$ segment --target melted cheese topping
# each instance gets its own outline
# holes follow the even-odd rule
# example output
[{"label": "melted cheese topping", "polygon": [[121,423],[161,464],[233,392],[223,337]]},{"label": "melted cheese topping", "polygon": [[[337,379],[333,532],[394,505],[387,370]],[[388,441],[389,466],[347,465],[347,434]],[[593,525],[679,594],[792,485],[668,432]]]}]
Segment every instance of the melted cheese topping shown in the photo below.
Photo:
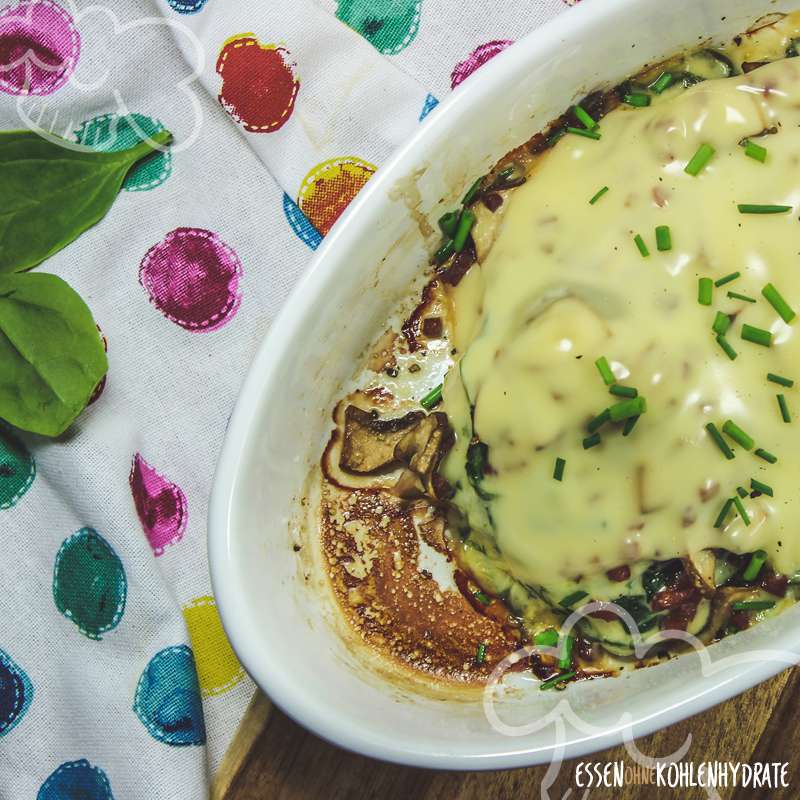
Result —
[{"label": "melted cheese topping", "polygon": [[[558,593],[622,563],[669,558],[715,546],[742,553],[764,548],[778,571],[792,574],[800,565],[800,319],[787,326],[760,293],[764,284],[773,283],[792,307],[800,309],[800,58],[778,61],[745,75],[675,90],[647,109],[620,107],[601,121],[599,142],[569,134],[537,162],[527,183],[509,195],[490,255],[454,290],[455,344],[463,358],[446,380],[444,405],[459,439],[443,468],[472,530],[470,540],[516,581]],[[602,428],[603,444],[585,451],[586,422],[614,402],[593,362],[605,354],[619,382],[637,387],[649,406],[629,438],[614,426]],[[710,421],[721,427],[730,418],[779,459],[773,466],[731,441],[736,458],[727,461],[704,429]],[[745,498],[750,526],[733,514],[720,530],[712,527],[723,502],[753,478],[774,487],[774,497]],[[473,433],[488,445],[490,471],[482,481],[483,499],[474,491],[465,472],[466,450]],[[717,344],[710,328],[717,310],[736,317],[726,336],[739,355],[732,362]],[[698,304],[698,278],[718,278],[739,270],[741,278],[714,291],[711,307]],[[775,125],[780,132],[757,139],[769,152],[765,164],[746,157],[738,141]],[[792,213],[759,216],[739,214],[736,203],[790,204]],[[704,142],[717,152],[697,178],[684,173],[686,163]],[[772,331],[774,343],[768,349],[741,339],[743,322]],[[669,225],[673,249],[657,252],[654,227]],[[799,379],[793,390],[766,381],[768,371]],[[775,398],[784,392],[795,420],[784,424]],[[567,459],[563,483],[552,478],[556,456]],[[643,259],[632,239],[640,232],[651,253]],[[752,296],[756,304],[727,298],[728,289]],[[604,184],[610,189],[594,206],[587,202]]]}]

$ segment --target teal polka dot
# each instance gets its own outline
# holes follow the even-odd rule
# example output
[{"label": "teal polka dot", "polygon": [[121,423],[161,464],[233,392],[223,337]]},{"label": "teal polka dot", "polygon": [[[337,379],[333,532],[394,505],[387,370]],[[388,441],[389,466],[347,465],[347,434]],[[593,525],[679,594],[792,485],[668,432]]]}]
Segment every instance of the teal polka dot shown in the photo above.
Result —
[{"label": "teal polka dot", "polygon": [[82,634],[91,639],[100,640],[101,634],[116,628],[124,613],[127,591],[127,580],[122,563],[112,547],[98,532],[91,528],[83,528],[63,542],[56,557],[53,581],[53,592],[55,603],[60,612],[77,626]]},{"label": "teal polka dot", "polygon": [[34,481],[36,472],[35,461],[22,444],[8,432],[0,428],[0,510],[8,509],[16,505],[29,489]]},{"label": "teal polka dot", "polygon": [[[143,139],[153,135],[164,127],[160,122],[140,114],[132,113],[125,116],[109,114],[96,117],[83,123],[75,133],[78,142],[101,151],[114,152],[130,148]],[[172,171],[172,155],[168,150],[164,152],[157,152],[137,164],[126,177],[122,187],[128,191],[144,191],[156,188],[168,179]]]},{"label": "teal polka dot", "polygon": [[422,0],[339,0],[336,12],[336,17],[367,39],[379,52],[388,55],[399,53],[412,42],[418,32]]}]

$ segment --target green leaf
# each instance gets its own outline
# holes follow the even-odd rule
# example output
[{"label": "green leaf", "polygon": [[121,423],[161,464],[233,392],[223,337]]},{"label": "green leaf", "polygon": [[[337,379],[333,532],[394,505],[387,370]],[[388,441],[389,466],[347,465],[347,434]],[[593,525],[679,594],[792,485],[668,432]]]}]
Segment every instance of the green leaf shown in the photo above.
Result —
[{"label": "green leaf", "polygon": [[100,334],[89,310],[79,295],[60,278],[44,273],[0,275],[0,417],[20,429],[50,436],[61,434],[85,407],[95,388],[107,371],[108,365]]},{"label": "green leaf", "polygon": [[[128,172],[138,161],[155,151],[151,142],[143,141],[126,150],[115,152],[101,152],[86,149],[65,141],[63,145],[40,136],[30,131],[5,131],[0,134],[0,267],[0,273],[23,271],[33,267],[60,250],[101,219],[112,205]],[[163,129],[152,136],[152,142],[165,145],[173,136]]]}]

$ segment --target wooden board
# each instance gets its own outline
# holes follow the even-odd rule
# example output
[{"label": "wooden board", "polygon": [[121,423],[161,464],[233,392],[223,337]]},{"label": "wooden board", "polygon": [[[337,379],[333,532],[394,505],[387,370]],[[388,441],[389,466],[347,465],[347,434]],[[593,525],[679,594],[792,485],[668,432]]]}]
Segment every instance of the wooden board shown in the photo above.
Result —
[{"label": "wooden board", "polygon": [[[439,800],[443,798],[462,800],[516,800],[540,797],[547,767],[478,773],[432,771],[385,764],[343,751],[304,730],[258,694],[255,698],[216,778],[214,800],[295,800],[362,798]],[[782,790],[722,789],[719,795],[726,800],[741,800],[764,797],[792,800],[800,796],[800,756],[796,757],[800,714],[800,669],[795,668],[713,709],[636,742],[642,753],[656,757],[674,752],[691,735],[691,742],[685,761],[789,762],[790,788]],[[671,789],[629,785],[623,788],[591,789],[590,800],[628,800],[632,798],[707,798],[704,789]],[[582,798],[584,790],[577,789],[574,778],[575,762],[565,762],[547,796],[557,798]],[[621,760],[635,766],[623,746],[590,757],[585,760]]]}]

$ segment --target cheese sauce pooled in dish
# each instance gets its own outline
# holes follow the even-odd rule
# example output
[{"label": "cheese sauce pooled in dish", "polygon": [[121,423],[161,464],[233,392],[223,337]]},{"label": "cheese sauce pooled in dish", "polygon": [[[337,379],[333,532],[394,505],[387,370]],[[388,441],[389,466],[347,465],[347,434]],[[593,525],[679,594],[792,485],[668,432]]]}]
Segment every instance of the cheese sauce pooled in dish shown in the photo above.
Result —
[{"label": "cheese sauce pooled in dish", "polygon": [[[542,589],[551,602],[620,564],[672,558],[714,547],[740,554],[763,549],[776,570],[791,575],[800,565],[800,428],[784,421],[776,396],[783,393],[790,415],[800,415],[800,404],[792,390],[767,380],[767,373],[800,377],[797,322],[787,324],[762,292],[770,283],[790,307],[800,307],[800,155],[796,133],[800,124],[800,60],[787,59],[764,66],[749,74],[700,83],[642,109],[623,105],[600,121],[600,139],[568,134],[535,163],[526,183],[509,195],[488,256],[454,290],[455,341],[463,356],[445,380],[443,407],[458,437],[441,471],[457,491],[452,502],[466,515],[479,562],[488,548],[497,569],[521,583]],[[618,384],[635,388],[646,410],[624,436],[625,419],[586,426],[607,408],[630,400],[612,393],[594,362],[605,357]],[[742,444],[723,433],[729,458],[706,427],[711,422],[720,433],[728,420],[746,434]],[[469,473],[468,445],[482,442],[483,460],[478,491]],[[749,525],[733,503],[720,524],[714,525],[727,498],[739,487],[748,490],[742,502]],[[764,162],[744,153],[747,140],[767,149]],[[694,176],[686,168],[698,150],[705,162]],[[710,305],[699,303],[700,278],[710,290]],[[752,478],[773,491],[750,497]],[[759,329],[768,346],[750,340],[747,325]],[[561,481],[552,479],[556,458],[566,461]],[[725,333],[721,343],[712,327],[716,319]],[[609,189],[590,206],[589,200],[606,185]]]}]

